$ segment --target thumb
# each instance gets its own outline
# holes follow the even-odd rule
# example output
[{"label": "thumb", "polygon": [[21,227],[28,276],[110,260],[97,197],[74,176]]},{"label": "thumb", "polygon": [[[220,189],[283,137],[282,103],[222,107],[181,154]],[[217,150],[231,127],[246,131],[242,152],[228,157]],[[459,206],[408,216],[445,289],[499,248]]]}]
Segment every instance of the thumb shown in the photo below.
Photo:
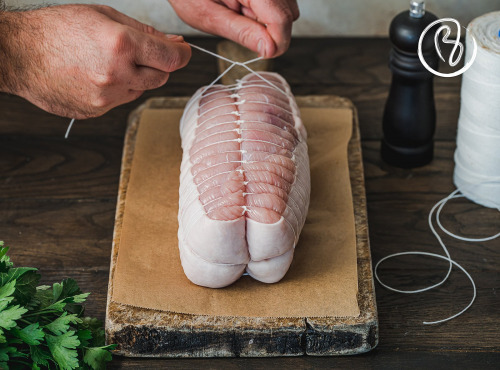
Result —
[{"label": "thumb", "polygon": [[137,32],[135,36],[135,63],[140,66],[144,66],[154,68],[164,72],[172,72],[187,65],[191,57],[191,47],[185,42],[181,36],[171,35],[161,35],[157,36],[140,32]]}]

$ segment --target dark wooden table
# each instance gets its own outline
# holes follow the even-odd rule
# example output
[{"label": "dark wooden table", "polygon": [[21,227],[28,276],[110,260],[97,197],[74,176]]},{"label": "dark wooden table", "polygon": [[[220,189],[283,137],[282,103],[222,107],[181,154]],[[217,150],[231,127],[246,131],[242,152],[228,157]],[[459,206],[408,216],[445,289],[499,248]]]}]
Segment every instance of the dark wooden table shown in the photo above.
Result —
[{"label": "dark wooden table", "polygon": [[[44,284],[74,276],[84,291],[92,291],[86,313],[104,319],[110,254],[124,132],[128,113],[148,97],[192,95],[198,87],[216,78],[216,60],[196,51],[189,66],[173,75],[165,87],[146,93],[139,101],[116,108],[102,117],[76,123],[68,140],[63,138],[69,120],[47,114],[18,97],[0,94],[0,239],[12,246],[10,254],[17,265],[40,267]],[[414,170],[397,169],[382,163],[379,153],[382,113],[390,82],[390,74],[387,63],[390,46],[387,39],[296,39],[287,54],[275,61],[274,68],[288,80],[295,94],[337,94],[351,99],[358,108],[362,136],[371,244],[374,263],[387,254],[400,251],[418,250],[442,253],[427,224],[427,213],[437,201],[452,191],[453,157],[459,105],[460,78],[439,78],[434,82],[438,115],[434,161],[430,165]],[[438,326],[423,326],[422,321],[444,318],[462,309],[471,297],[472,289],[466,277],[456,270],[441,288],[421,295],[403,295],[387,291],[376,284],[380,326],[380,345],[372,352],[357,357],[316,358],[147,360],[115,357],[111,368],[227,368],[231,369],[306,368],[492,368],[500,368],[500,287],[499,240],[481,243],[459,242],[446,237],[452,256],[472,274],[478,287],[478,296],[472,308],[459,318]],[[464,200],[455,200],[444,210],[443,223],[453,231],[478,237],[498,233],[500,219],[498,211],[483,208]],[[439,281],[446,274],[447,264],[443,261],[413,257],[387,263],[382,270],[387,282],[408,289]],[[215,50],[216,39],[191,39],[195,44]]]}]

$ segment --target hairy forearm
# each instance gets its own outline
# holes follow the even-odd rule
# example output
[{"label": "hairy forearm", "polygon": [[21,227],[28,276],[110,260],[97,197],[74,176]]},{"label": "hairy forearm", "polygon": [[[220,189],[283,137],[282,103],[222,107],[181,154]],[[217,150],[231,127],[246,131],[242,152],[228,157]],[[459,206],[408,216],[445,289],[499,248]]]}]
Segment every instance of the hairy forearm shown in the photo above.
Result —
[{"label": "hairy forearm", "polygon": [[4,92],[15,93],[19,90],[22,79],[20,74],[22,74],[23,66],[22,55],[24,46],[20,39],[22,32],[21,27],[22,19],[22,15],[16,12],[8,11],[1,9],[0,12],[0,91]]},{"label": "hairy forearm", "polygon": [[8,90],[7,85],[10,84],[6,81],[9,79],[10,70],[9,61],[9,45],[8,47],[10,34],[9,29],[10,28],[9,21],[9,13],[6,12],[3,2],[0,1],[0,91],[5,92]]},{"label": "hairy forearm", "polygon": [[38,77],[40,66],[38,62],[39,58],[37,51],[38,49],[36,43],[40,43],[40,37],[43,32],[37,20],[37,16],[38,10],[32,10],[26,9],[18,10],[4,9],[0,10],[0,91],[18,95],[26,97],[26,94],[30,88],[30,82]]}]

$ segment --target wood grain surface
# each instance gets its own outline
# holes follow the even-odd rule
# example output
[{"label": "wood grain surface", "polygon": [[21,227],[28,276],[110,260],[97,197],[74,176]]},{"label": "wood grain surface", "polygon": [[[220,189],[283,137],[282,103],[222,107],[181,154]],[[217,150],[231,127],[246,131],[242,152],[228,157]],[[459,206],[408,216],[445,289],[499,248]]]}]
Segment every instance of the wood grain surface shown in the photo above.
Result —
[{"label": "wood grain surface", "polygon": [[[194,50],[192,60],[186,68],[173,74],[165,87],[146,93],[140,100],[117,108],[100,118],[76,122],[68,140],[63,138],[69,119],[56,117],[40,110],[18,97],[0,94],[0,238],[12,246],[11,255],[17,265],[40,267],[44,283],[51,283],[66,277],[74,277],[85,291],[91,291],[87,313],[104,319],[110,255],[123,141],[128,113],[148,98],[155,96],[189,96],[200,86],[211,82],[217,75],[216,61],[210,56]],[[434,162],[429,165],[415,170],[402,170],[383,164],[379,154],[382,113],[390,82],[390,73],[387,66],[390,45],[387,39],[325,39],[293,39],[290,51],[274,61],[274,69],[289,81],[295,94],[337,94],[351,99],[358,108],[363,150],[371,247],[374,263],[389,253],[415,249],[439,253],[439,247],[427,224],[427,215],[433,204],[452,191],[453,156],[460,97],[460,78],[436,78],[435,96],[438,113]],[[445,237],[453,257],[472,274],[478,287],[478,296],[472,308],[456,320],[437,326],[422,326],[421,321],[443,318],[460,310],[468,301],[472,293],[468,280],[455,270],[447,283],[437,290],[419,295],[403,295],[390,292],[376,285],[380,330],[379,346],[373,351],[363,356],[337,358],[311,357],[264,359],[143,360],[116,357],[110,368],[236,369],[299,368],[389,368],[440,368],[495,369],[500,362],[500,268],[498,253],[500,242],[464,243]],[[498,232],[500,221],[499,212],[477,206],[465,200],[455,200],[444,209],[443,223],[452,230],[472,236],[489,235]],[[384,277],[388,283],[404,288],[413,288],[442,278],[447,265],[439,260],[402,258],[383,266]],[[189,41],[214,51],[218,39],[189,39]]]}]

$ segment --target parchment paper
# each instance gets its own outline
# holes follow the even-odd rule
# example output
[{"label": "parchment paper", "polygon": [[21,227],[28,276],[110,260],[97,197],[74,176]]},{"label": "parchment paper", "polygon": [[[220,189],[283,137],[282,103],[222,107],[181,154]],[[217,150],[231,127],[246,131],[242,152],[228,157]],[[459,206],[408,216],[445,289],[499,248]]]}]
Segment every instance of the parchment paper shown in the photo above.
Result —
[{"label": "parchment paper", "polygon": [[312,184],[311,203],[306,223],[301,235],[290,270],[279,283],[265,285],[245,275],[233,285],[222,289],[211,289],[194,285],[184,275],[179,258],[177,232],[178,195],[181,154],[179,126],[182,109],[146,109],[142,114],[138,130],[129,183],[126,195],[125,208],[111,300],[128,305],[167,311],[202,315],[256,317],[355,317],[359,315],[357,299],[357,264],[354,217],[347,158],[347,146],[352,130],[352,113],[351,109],[327,108],[302,108],[301,114],[309,135],[308,139]]}]

